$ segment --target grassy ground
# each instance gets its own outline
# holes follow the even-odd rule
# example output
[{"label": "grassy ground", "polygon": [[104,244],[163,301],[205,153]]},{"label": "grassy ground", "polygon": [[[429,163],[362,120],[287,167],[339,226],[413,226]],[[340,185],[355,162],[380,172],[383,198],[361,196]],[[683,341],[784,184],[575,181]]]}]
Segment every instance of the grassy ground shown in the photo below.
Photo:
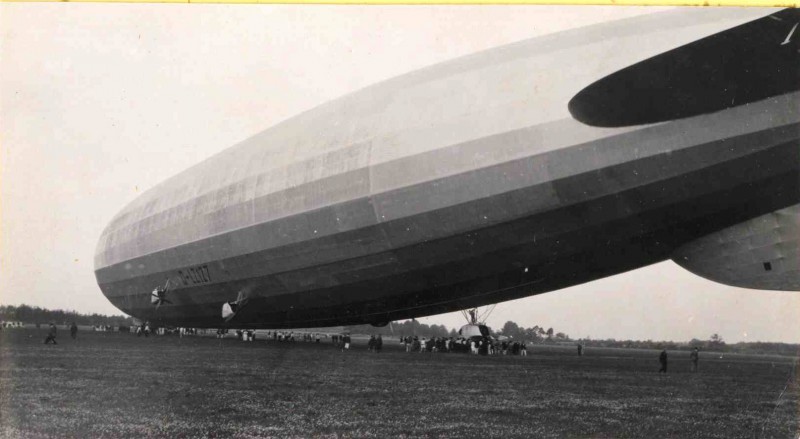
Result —
[{"label": "grassy ground", "polygon": [[365,344],[357,342],[354,350],[342,353],[328,342],[320,344],[264,342],[245,343],[230,339],[172,336],[140,338],[127,334],[81,332],[75,342],[62,330],[58,346],[42,345],[45,329],[3,330],[0,334],[0,437],[308,437],[331,436],[360,437],[639,437],[796,438],[798,434],[798,392],[796,358],[701,354],[700,373],[689,373],[688,352],[671,352],[669,375],[658,375],[657,351],[587,349],[586,356],[578,358],[572,348],[534,346],[529,357],[479,357],[462,354],[405,354],[395,340],[387,340],[382,354],[367,353]]}]

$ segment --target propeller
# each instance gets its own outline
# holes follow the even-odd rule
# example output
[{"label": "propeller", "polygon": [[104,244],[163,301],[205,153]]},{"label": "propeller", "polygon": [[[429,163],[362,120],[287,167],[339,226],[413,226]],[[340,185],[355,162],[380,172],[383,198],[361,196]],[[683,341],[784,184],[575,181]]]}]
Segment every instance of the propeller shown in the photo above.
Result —
[{"label": "propeller", "polygon": [[227,322],[231,321],[241,309],[245,306],[249,299],[248,297],[248,293],[246,290],[242,290],[238,293],[236,301],[230,302],[226,302],[223,304],[221,314],[223,319]]},{"label": "propeller", "polygon": [[155,306],[158,310],[162,304],[172,304],[172,302],[166,299],[166,296],[170,286],[170,279],[168,278],[163,286],[157,286],[151,293],[151,304]]}]

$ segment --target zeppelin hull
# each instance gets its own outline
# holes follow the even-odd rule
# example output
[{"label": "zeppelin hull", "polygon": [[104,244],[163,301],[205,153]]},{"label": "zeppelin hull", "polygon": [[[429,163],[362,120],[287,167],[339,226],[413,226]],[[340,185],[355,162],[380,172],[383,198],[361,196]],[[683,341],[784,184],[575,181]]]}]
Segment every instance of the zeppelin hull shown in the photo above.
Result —
[{"label": "zeppelin hull", "polygon": [[[577,63],[604,48],[597,37],[612,30],[610,26],[502,48],[391,80],[323,106],[277,126],[169,180],[137,199],[116,217],[101,238],[96,259],[98,285],[113,304],[131,315],[165,324],[201,327],[302,327],[381,322],[440,313],[551,291],[669,259],[681,246],[728,227],[800,202],[800,118],[797,91],[781,89],[775,96],[709,113],[645,125],[594,127],[572,118],[567,107],[570,99],[599,76]],[[767,12],[726,12],[716,15],[674,14],[616,25],[610,53],[597,67],[600,77],[673,48],[764,16]],[[659,36],[646,46],[636,42],[656,24],[681,28],[683,32]],[[221,319],[223,303],[245,300],[232,321]],[[152,289],[167,284],[167,302],[154,307],[150,299]],[[561,65],[564,78],[543,78],[535,72]]]}]

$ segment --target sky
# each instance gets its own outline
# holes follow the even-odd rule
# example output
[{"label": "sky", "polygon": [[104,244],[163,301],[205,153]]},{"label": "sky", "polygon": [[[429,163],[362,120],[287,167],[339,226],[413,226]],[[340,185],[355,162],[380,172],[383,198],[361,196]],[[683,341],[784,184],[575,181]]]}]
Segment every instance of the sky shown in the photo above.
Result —
[{"label": "sky", "polygon": [[[504,6],[410,7],[243,5],[85,4],[1,4],[0,9],[0,304],[26,304],[84,312],[119,313],[100,292],[93,274],[93,257],[98,238],[114,214],[143,191],[231,145],[296,114],[344,94],[397,75],[483,49],[575,27],[658,11],[654,8]],[[727,341],[771,341],[800,342],[800,293],[738,289],[704,280],[667,261],[653,266],[555,292],[499,304],[486,322],[497,329],[510,319],[523,326],[541,325],[577,337],[689,341],[718,333]],[[419,320],[454,327],[466,323],[458,312]]]}]

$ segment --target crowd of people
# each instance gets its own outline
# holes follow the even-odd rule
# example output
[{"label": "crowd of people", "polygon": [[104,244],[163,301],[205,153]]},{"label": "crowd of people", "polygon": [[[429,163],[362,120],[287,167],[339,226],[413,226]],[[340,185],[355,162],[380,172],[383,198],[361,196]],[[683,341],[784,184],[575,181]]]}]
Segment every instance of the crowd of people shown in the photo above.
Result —
[{"label": "crowd of people", "polygon": [[164,335],[177,334],[181,336],[186,335],[190,333],[196,333],[197,330],[193,328],[177,328],[157,327],[153,328],[148,321],[143,324],[136,326],[134,331],[138,337],[142,336],[147,337],[150,335]]},{"label": "crowd of people", "polygon": [[332,341],[335,346],[339,347],[342,351],[350,349],[351,341],[351,337],[349,333],[345,333],[343,334],[338,334],[332,335]]},{"label": "crowd of people", "polygon": [[476,337],[468,338],[460,337],[456,338],[452,337],[433,337],[429,339],[425,337],[410,336],[400,337],[400,341],[404,346],[406,352],[429,352],[433,353],[438,352],[451,352],[468,353],[478,355],[514,355],[527,356],[527,345],[525,341],[518,341],[498,340],[486,337]]},{"label": "crowd of people", "polygon": [[296,335],[293,331],[285,332],[287,331],[267,331],[266,336],[267,340],[286,342],[292,342],[299,341],[311,343],[312,342],[317,343],[321,342],[322,337],[327,337],[327,335],[315,332],[311,333],[304,332]]}]

